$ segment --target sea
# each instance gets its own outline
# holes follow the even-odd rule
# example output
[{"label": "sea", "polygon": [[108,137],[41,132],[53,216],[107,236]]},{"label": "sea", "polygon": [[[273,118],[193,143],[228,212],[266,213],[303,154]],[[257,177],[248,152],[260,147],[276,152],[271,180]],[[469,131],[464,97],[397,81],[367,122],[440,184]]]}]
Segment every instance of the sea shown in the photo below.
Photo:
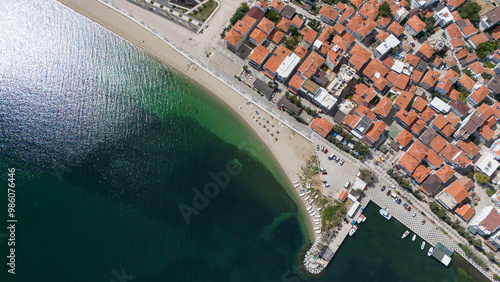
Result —
[{"label": "sea", "polygon": [[[434,281],[468,281],[468,269],[459,272],[457,262],[446,268],[427,258],[418,259],[403,250],[395,257],[391,248],[380,247],[389,242],[386,233],[372,233],[368,227],[377,221],[372,215],[354,237],[347,239],[324,274],[319,277],[309,277],[300,272],[300,254],[310,242],[305,224],[283,172],[265,147],[234,113],[199,86],[108,30],[53,0],[20,0],[15,2],[0,1],[0,167],[2,193],[0,199],[0,281],[357,281],[406,281],[415,278],[400,270],[414,268],[416,264],[436,264],[431,272],[439,274]],[[401,266],[387,274],[391,256]],[[384,231],[400,234],[400,227],[387,226]]]}]

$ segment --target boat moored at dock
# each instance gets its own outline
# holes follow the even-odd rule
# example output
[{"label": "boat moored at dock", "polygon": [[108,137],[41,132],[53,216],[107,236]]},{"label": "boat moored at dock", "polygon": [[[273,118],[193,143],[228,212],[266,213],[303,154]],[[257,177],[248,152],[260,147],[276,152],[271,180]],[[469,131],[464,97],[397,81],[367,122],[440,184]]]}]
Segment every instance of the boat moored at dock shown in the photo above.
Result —
[{"label": "boat moored at dock", "polygon": [[412,238],[412,241],[415,241],[416,239],[416,234],[414,234]]},{"label": "boat moored at dock", "polygon": [[401,239],[402,239],[406,238],[409,234],[409,233],[408,229],[402,236]]},{"label": "boat moored at dock", "polygon": [[430,256],[433,254],[434,248],[433,249],[432,245],[428,251],[427,255]]},{"label": "boat moored at dock", "polygon": [[390,220],[392,218],[392,214],[391,216],[385,209],[380,209],[380,214],[385,218],[388,220]]},{"label": "boat moored at dock", "polygon": [[421,246],[421,250],[423,250],[425,247],[426,242],[424,242],[426,241],[422,242]]},{"label": "boat moored at dock", "polygon": [[355,232],[356,232],[358,227],[355,225],[353,225],[353,226],[349,232],[349,236],[353,236]]}]

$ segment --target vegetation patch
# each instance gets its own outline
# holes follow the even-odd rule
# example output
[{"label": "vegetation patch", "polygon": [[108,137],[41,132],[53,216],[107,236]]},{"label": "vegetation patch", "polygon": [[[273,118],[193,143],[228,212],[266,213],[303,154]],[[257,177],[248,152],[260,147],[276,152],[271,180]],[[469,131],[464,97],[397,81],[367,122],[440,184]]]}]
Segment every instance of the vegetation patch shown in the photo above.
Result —
[{"label": "vegetation patch", "polygon": [[218,4],[217,2],[213,0],[210,0],[207,2],[197,10],[194,12],[188,15],[200,21],[205,22],[206,20],[212,13],[216,8]]},{"label": "vegetation patch", "polygon": [[236,11],[233,15],[230,20],[231,25],[233,25],[239,20],[243,18],[245,14],[249,11],[249,7],[247,3],[242,3],[241,5]]}]

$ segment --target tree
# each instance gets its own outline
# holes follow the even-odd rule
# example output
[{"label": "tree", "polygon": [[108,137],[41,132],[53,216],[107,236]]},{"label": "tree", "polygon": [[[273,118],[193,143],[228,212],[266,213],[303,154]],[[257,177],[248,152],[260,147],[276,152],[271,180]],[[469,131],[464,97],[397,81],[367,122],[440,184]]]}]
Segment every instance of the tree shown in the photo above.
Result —
[{"label": "tree", "polygon": [[266,15],[266,18],[273,22],[273,23],[277,24],[281,21],[281,17],[277,12],[270,10],[269,9]]},{"label": "tree", "polygon": [[490,179],[488,176],[482,173],[478,172],[476,172],[474,176],[475,176],[476,181],[480,183],[485,184],[489,183]]},{"label": "tree", "polygon": [[367,183],[369,185],[374,182],[375,178],[375,173],[372,171],[368,169],[361,169],[360,172],[360,179]]},{"label": "tree", "polygon": [[478,3],[474,2],[470,1],[472,2],[469,2],[464,6],[462,8],[458,9],[460,16],[465,19],[467,18],[473,23],[478,22],[479,20],[479,12],[481,11],[481,7]]},{"label": "tree", "polygon": [[365,155],[369,152],[369,148],[361,143],[362,142],[357,141],[354,145],[354,149],[361,155]]},{"label": "tree", "polygon": [[472,243],[474,246],[474,247],[479,248],[482,246],[482,243],[480,239],[474,239]]},{"label": "tree", "polygon": [[392,13],[390,5],[388,2],[384,2],[378,7],[379,15],[382,17],[386,17]]},{"label": "tree", "polygon": [[488,252],[487,255],[488,259],[493,262],[495,262],[495,254],[492,252]]},{"label": "tree", "polygon": [[191,27],[192,18],[190,18],[189,17],[188,22]]},{"label": "tree", "polygon": [[476,47],[476,52],[477,56],[481,59],[483,59],[487,56],[494,50],[497,48],[497,43],[487,42],[483,42]]},{"label": "tree", "polygon": [[430,17],[425,20],[426,27],[425,28],[425,29],[427,33],[431,33],[432,32],[435,25],[435,19],[432,17]]}]

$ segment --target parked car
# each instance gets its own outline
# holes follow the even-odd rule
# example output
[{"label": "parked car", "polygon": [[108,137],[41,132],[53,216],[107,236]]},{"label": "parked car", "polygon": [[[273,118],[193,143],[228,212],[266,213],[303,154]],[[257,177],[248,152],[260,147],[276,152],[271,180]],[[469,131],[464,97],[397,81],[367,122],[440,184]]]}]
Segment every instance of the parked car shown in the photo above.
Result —
[{"label": "parked car", "polygon": [[381,191],[385,191],[386,187],[385,185],[381,187]]},{"label": "parked car", "polygon": [[320,168],[320,172],[322,172],[326,171],[326,168]]},{"label": "parked car", "polygon": [[316,145],[316,149],[318,152],[320,148],[319,145]]},{"label": "parked car", "polygon": [[327,154],[328,153],[328,149],[325,149],[324,152],[324,154]]},{"label": "parked car", "polygon": [[340,166],[342,166],[345,162],[345,161],[343,158],[340,162]]},{"label": "parked car", "polygon": [[323,175],[327,175],[327,173],[328,172],[325,171],[321,172]]},{"label": "parked car", "polygon": [[392,195],[391,194],[391,190],[389,189],[386,194],[388,196]]},{"label": "parked car", "polygon": [[397,201],[398,204],[401,204],[402,200],[399,198]]}]

